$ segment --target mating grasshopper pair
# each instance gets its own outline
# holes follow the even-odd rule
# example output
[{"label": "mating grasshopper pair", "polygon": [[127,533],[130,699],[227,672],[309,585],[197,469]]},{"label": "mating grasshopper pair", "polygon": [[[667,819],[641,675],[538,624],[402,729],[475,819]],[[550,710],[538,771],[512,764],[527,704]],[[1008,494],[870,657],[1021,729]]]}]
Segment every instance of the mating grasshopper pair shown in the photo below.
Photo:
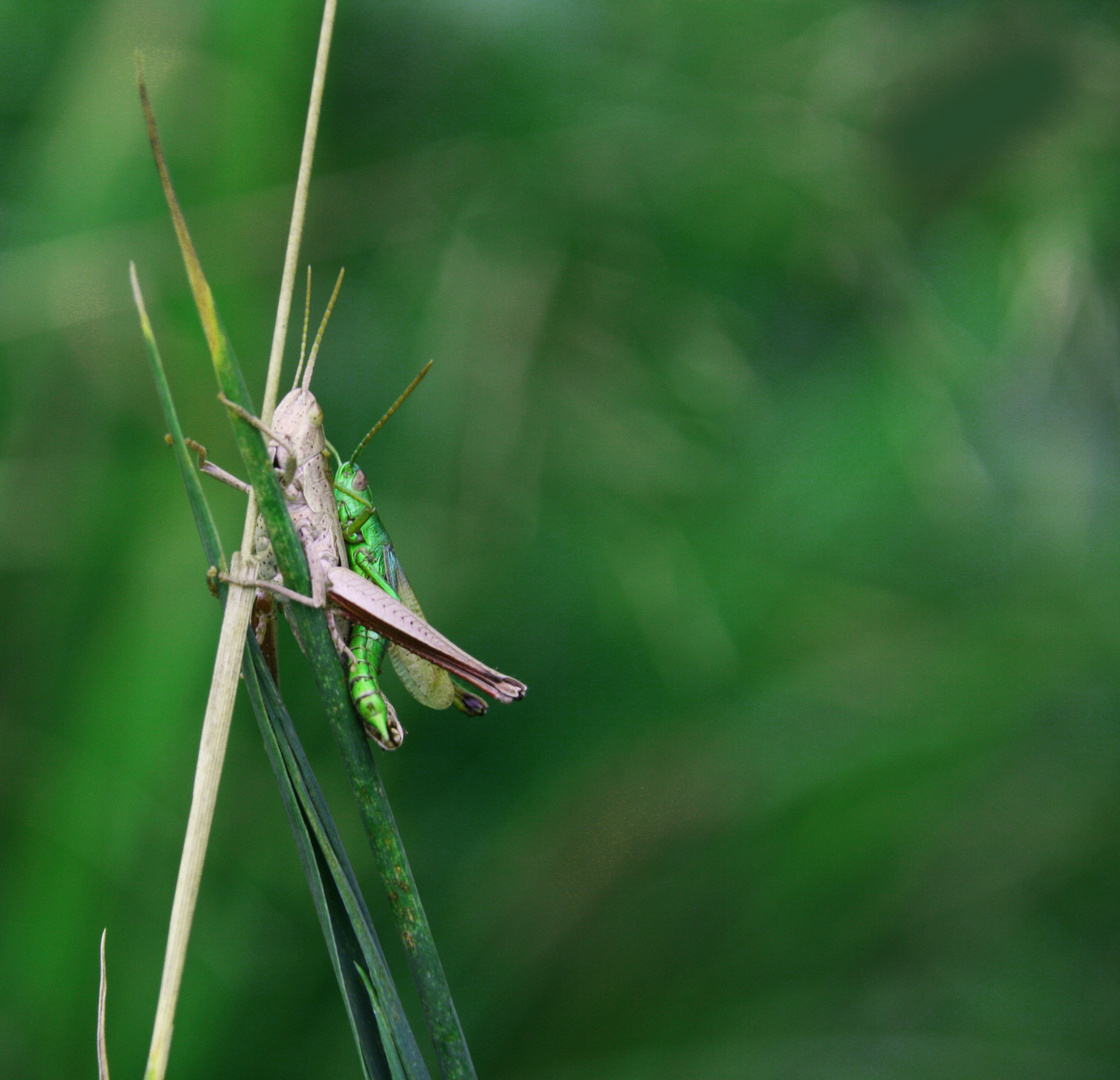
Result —
[{"label": "mating grasshopper pair", "polygon": [[[236,583],[258,587],[254,629],[274,668],[276,617],[272,598],[326,608],[332,637],[341,656],[348,660],[351,695],[367,734],[386,750],[399,748],[405,733],[392,706],[380,689],[379,676],[386,649],[403,684],[418,701],[438,710],[453,704],[470,716],[486,712],[486,702],[452,681],[451,673],[499,701],[510,702],[524,696],[526,686],[474,659],[427,623],[368,493],[368,482],[355,461],[369,440],[424,376],[426,367],[332,476],[328,469],[328,453],[339,459],[324,437],[322,409],[308,389],[322,335],[341,282],[340,275],[304,369],[302,353],[292,390],[279,402],[269,428],[223,397],[223,402],[269,436],[268,450],[308,563],[313,595],[305,597],[284,587],[263,521],[258,517],[255,544],[259,578]],[[196,445],[200,469],[244,491],[248,485],[206,461],[204,449]]]}]

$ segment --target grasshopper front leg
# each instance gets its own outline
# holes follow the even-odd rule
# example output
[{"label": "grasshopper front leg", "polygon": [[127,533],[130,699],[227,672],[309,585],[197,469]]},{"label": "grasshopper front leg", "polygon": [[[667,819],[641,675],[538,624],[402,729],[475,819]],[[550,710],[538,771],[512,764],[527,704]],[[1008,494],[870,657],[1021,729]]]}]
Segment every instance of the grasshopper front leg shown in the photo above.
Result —
[{"label": "grasshopper front leg", "polygon": [[[258,517],[254,541],[254,553],[260,575],[249,580],[218,573],[219,580],[257,588],[253,617],[254,631],[274,678],[278,676],[276,657],[276,622],[273,595],[309,606],[322,608],[326,606],[325,566],[338,565],[330,559],[331,539],[329,535],[324,558],[321,528],[317,531],[305,513],[298,514],[292,509],[298,535],[308,557],[313,593],[309,598],[284,586],[263,518]],[[197,454],[199,470],[247,494],[252,492],[251,486],[208,460],[206,447],[191,439],[186,439],[187,445]],[[299,467],[298,456],[290,451],[286,460],[294,465],[284,490],[290,504],[301,509],[306,508],[302,479],[297,485],[295,474]],[[346,625],[332,610],[328,610],[328,624],[336,647],[340,653],[348,656]],[[273,433],[277,440],[274,445],[292,449],[284,436]]]},{"label": "grasshopper front leg", "polygon": [[[197,466],[200,471],[238,490],[247,495],[252,493],[252,487],[232,474],[222,469],[208,459],[208,452],[205,446],[188,437],[184,439],[185,445],[195,453],[197,458]],[[172,440],[171,435],[165,435],[165,441],[171,446]]]},{"label": "grasshopper front leg", "polygon": [[[251,619],[253,630],[274,681],[279,682],[278,664],[277,617],[272,593],[259,586],[256,592]],[[209,460],[207,448],[191,438],[185,438],[185,444],[197,455],[197,466],[200,471],[246,494],[252,494],[251,486]],[[273,550],[262,519],[258,517],[255,534],[254,555],[258,570],[264,580],[280,581]],[[212,591],[217,597],[216,582],[221,577],[216,568],[212,568],[207,580]],[[167,435],[164,440],[171,444],[171,436]]]}]

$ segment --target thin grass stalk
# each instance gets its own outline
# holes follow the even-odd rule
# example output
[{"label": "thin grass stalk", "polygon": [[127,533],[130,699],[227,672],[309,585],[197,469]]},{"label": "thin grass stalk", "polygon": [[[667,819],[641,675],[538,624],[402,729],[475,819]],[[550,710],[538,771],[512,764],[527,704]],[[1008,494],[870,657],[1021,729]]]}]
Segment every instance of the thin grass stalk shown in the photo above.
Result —
[{"label": "thin grass stalk", "polygon": [[305,221],[311,170],[317,136],[331,37],[335,18],[336,0],[326,0],[305,128],[277,309],[271,346],[261,418],[267,424],[271,419],[277,400],[283,352],[285,344],[303,227]]},{"label": "thin grass stalk", "polygon": [[107,990],[107,977],[105,951],[106,935],[107,931],[103,929],[100,942],[100,971],[98,1001],[96,1044],[98,1067],[98,1080],[109,1080],[109,1070],[105,1032],[105,1021]]},{"label": "thin grass stalk", "polygon": [[[243,642],[253,601],[253,590],[234,587],[227,603],[201,739],[192,800],[169,928],[163,972],[146,1073],[148,1077],[161,1078],[166,1073],[176,1004],[213,812],[237,686],[236,674],[229,678],[230,665],[240,665],[241,649],[229,639],[239,631]],[[220,545],[210,512],[190,465],[133,264],[130,269],[132,287],[153,372],[182,472],[194,482],[186,485],[208,559],[221,559]],[[240,567],[240,558],[235,554],[233,564]]]},{"label": "thin grass stalk", "polygon": [[[164,1080],[174,1025],[174,1016],[190,932],[228,737],[245,639],[254,599],[254,589],[231,587],[225,610],[209,696],[204,717],[190,811],[173,904],[151,1046],[145,1075],[152,1080]],[[236,552],[231,561],[233,572],[239,572],[241,564]]]}]

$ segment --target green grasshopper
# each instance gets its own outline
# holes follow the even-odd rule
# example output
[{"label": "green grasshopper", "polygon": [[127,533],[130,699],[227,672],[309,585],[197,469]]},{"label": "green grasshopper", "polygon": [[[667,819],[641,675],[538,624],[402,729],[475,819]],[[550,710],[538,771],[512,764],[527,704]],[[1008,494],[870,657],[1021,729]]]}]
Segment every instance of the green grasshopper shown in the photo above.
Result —
[{"label": "green grasshopper", "polygon": [[[433,709],[443,709],[452,704],[470,716],[485,714],[487,706],[482,699],[456,685],[444,669],[420,657],[360,623],[353,627],[349,647],[351,658],[349,681],[352,697],[368,735],[386,749],[396,749],[404,735],[393,707],[380,689],[379,678],[386,647],[399,678],[415,699]],[[430,361],[361,442],[347,461],[339,464],[334,481],[337,504],[351,569],[378,586],[423,620],[423,611],[401,566],[387,532],[368,494],[368,480],[355,461],[373,436],[415,388],[431,366]]]}]

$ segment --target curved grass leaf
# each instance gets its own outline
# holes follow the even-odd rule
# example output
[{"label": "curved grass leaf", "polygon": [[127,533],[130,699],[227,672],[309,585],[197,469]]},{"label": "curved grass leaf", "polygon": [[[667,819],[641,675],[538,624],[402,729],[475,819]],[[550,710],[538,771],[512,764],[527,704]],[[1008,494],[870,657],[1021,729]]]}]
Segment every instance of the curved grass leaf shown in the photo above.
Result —
[{"label": "curved grass leaf", "polygon": [[153,377],[164,416],[170,435],[171,444],[187,494],[208,565],[227,569],[218,530],[185,441],[158,348],[143,299],[134,262],[130,264],[130,280]]},{"label": "curved grass leaf", "polygon": [[370,1077],[397,1080],[428,1080],[428,1073],[389,972],[369,913],[323,796],[254,637],[249,635],[244,677],[294,835],[366,1074]]}]

